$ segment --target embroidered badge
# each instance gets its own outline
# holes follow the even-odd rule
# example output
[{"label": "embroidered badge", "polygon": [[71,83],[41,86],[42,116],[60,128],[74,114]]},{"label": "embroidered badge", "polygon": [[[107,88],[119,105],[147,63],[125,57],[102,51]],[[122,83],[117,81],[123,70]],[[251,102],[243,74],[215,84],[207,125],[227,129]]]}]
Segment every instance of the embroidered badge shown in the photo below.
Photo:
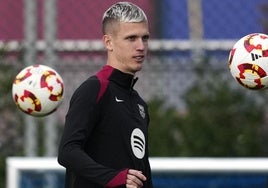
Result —
[{"label": "embroidered badge", "polygon": [[139,111],[142,118],[144,119],[145,117],[145,111],[144,106],[143,106],[139,104],[138,105]]}]

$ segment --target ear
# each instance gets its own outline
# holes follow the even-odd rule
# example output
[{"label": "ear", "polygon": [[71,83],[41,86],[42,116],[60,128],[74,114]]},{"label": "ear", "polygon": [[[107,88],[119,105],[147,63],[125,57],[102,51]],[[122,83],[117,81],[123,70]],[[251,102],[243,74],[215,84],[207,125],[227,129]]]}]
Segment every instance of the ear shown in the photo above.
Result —
[{"label": "ear", "polygon": [[113,47],[112,49],[112,40],[111,36],[106,34],[105,36],[104,34],[102,39],[105,46],[107,50],[108,50],[112,51]]}]

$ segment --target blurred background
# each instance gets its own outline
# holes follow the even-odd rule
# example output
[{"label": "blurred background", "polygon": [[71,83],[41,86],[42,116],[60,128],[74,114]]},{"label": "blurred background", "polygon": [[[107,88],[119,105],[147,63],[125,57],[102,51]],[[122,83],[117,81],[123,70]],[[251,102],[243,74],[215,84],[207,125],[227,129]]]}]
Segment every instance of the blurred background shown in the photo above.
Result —
[{"label": "blurred background", "polygon": [[[266,157],[268,153],[267,141],[268,135],[268,110],[267,106],[268,94],[266,90],[258,91],[248,90],[237,84],[228,71],[228,58],[230,49],[238,39],[248,34],[257,32],[268,34],[268,4],[267,0],[167,0],[128,0],[142,7],[148,17],[150,26],[151,38],[149,46],[150,50],[142,71],[138,74],[139,80],[135,87],[149,104],[151,117],[150,132],[150,157]],[[112,4],[119,1],[113,0],[91,1],[63,0],[3,0],[0,5],[0,145],[0,187],[5,187],[6,179],[6,159],[13,156],[30,157],[56,157],[59,141],[64,124],[64,119],[68,108],[70,97],[79,84],[93,74],[106,63],[106,53],[101,41],[101,23],[103,12]],[[55,113],[43,118],[35,118],[24,114],[18,110],[13,101],[11,93],[12,83],[17,73],[26,66],[34,64],[43,64],[53,67],[63,78],[65,85],[65,97],[62,104]]]}]

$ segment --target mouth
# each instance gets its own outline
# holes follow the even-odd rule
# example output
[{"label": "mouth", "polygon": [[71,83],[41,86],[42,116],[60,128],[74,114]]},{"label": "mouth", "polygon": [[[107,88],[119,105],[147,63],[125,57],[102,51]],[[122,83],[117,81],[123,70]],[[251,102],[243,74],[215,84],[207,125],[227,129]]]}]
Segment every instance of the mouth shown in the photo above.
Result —
[{"label": "mouth", "polygon": [[143,55],[137,55],[132,57],[138,62],[143,62],[145,58],[145,56]]}]

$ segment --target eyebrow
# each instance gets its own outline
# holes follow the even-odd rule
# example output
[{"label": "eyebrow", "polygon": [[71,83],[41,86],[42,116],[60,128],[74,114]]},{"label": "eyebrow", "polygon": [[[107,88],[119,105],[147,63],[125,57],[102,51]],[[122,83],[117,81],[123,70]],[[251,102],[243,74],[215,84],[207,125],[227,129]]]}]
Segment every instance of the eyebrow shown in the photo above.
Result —
[{"label": "eyebrow", "polygon": [[149,34],[145,34],[141,36],[135,34],[132,34],[128,35],[124,37],[125,39],[130,38],[138,38],[139,37],[144,38],[148,38],[151,36]]}]

